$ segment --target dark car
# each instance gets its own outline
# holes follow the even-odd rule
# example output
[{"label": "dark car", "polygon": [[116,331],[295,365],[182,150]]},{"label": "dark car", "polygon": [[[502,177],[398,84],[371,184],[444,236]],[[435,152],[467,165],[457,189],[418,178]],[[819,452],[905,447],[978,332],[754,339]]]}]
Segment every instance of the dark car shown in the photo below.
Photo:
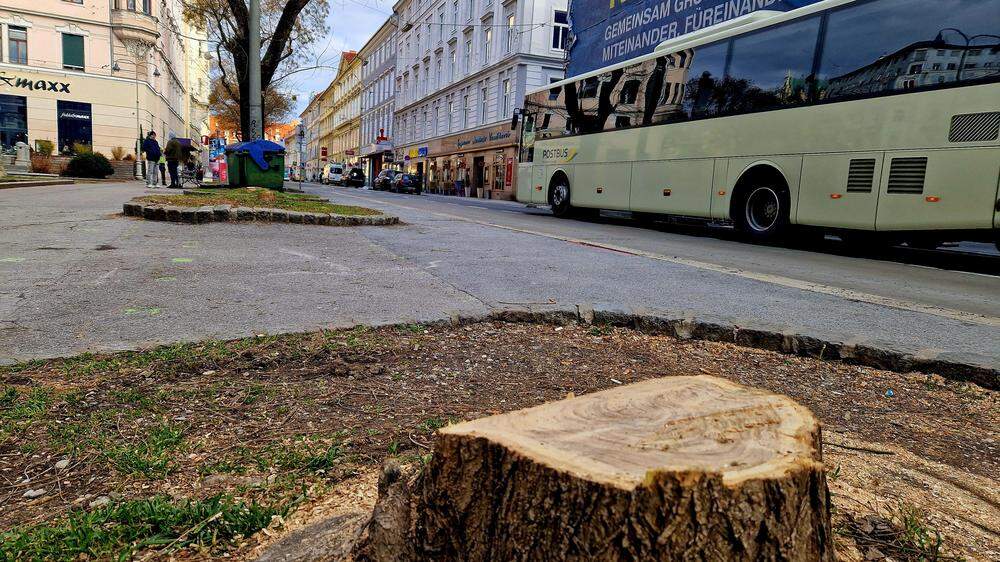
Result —
[{"label": "dark car", "polygon": [[403,192],[412,193],[419,195],[421,192],[421,186],[419,176],[415,174],[405,173],[399,173],[394,176],[391,185],[391,191],[401,193]]},{"label": "dark car", "polygon": [[391,187],[392,180],[397,171],[389,169],[382,169],[373,181],[373,189],[378,190],[390,190],[392,186]]},{"label": "dark car", "polygon": [[356,187],[364,187],[365,183],[365,173],[359,168],[351,168],[344,178],[345,186]]}]

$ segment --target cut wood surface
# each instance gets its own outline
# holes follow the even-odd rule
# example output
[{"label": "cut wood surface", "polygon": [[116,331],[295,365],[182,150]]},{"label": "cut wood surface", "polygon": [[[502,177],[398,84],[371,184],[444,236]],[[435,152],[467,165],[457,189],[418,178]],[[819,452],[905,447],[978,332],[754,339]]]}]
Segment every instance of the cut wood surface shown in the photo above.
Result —
[{"label": "cut wood surface", "polygon": [[833,560],[828,494],[822,465],[820,427],[810,412],[788,398],[706,376],[657,379],[442,428],[432,461],[423,473],[409,480],[395,471],[388,472],[380,486],[380,502],[356,553],[361,559],[512,560]]}]

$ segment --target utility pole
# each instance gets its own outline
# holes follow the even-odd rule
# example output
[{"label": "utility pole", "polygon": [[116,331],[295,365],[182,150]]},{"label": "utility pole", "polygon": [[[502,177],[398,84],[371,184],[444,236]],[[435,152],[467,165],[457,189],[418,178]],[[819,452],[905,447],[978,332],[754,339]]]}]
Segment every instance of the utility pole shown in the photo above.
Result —
[{"label": "utility pole", "polygon": [[249,81],[249,124],[250,130],[247,135],[251,141],[263,138],[263,126],[260,55],[261,47],[260,27],[261,15],[260,0],[249,0],[249,35],[248,40],[249,46],[248,61],[249,67],[248,71]]}]

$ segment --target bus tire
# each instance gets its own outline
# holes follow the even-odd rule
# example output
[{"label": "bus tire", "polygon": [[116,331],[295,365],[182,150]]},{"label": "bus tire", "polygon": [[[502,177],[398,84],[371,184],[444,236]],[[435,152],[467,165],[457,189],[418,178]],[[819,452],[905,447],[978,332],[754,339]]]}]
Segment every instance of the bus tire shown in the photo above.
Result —
[{"label": "bus tire", "polygon": [[549,201],[552,213],[555,217],[562,218],[569,218],[575,216],[575,210],[570,203],[571,197],[571,193],[568,178],[561,174],[557,174],[552,180],[549,191]]},{"label": "bus tire", "polygon": [[737,202],[733,210],[733,220],[738,230],[755,241],[770,241],[779,239],[788,231],[789,221],[790,198],[787,190],[783,185],[772,179],[762,181],[751,181],[739,190]]}]

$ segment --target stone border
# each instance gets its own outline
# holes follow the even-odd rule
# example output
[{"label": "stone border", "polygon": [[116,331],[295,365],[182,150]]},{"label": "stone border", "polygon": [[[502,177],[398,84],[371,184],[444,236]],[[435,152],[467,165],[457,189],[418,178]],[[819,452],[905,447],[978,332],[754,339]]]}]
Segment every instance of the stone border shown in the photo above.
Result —
[{"label": "stone border", "polygon": [[131,201],[123,204],[123,215],[151,220],[199,224],[215,222],[245,222],[252,221],[337,226],[381,226],[398,224],[400,218],[390,215],[344,215],[332,213],[317,213],[268,208],[236,207],[224,204],[212,206],[186,207]]},{"label": "stone border", "polygon": [[951,380],[973,383],[990,390],[1000,390],[1000,368],[991,364],[987,358],[976,355],[944,352],[933,356],[893,349],[879,342],[866,342],[860,343],[827,341],[789,329],[781,330],[763,326],[754,326],[752,322],[739,326],[720,320],[697,319],[692,316],[674,316],[642,309],[623,309],[582,304],[573,307],[541,306],[507,307],[479,315],[452,314],[449,320],[424,322],[429,325],[444,323],[462,325],[483,321],[495,321],[563,325],[573,322],[631,328],[646,334],[665,335],[682,340],[699,340],[729,343],[741,346],[830,361],[837,361],[899,372],[933,373]]}]

